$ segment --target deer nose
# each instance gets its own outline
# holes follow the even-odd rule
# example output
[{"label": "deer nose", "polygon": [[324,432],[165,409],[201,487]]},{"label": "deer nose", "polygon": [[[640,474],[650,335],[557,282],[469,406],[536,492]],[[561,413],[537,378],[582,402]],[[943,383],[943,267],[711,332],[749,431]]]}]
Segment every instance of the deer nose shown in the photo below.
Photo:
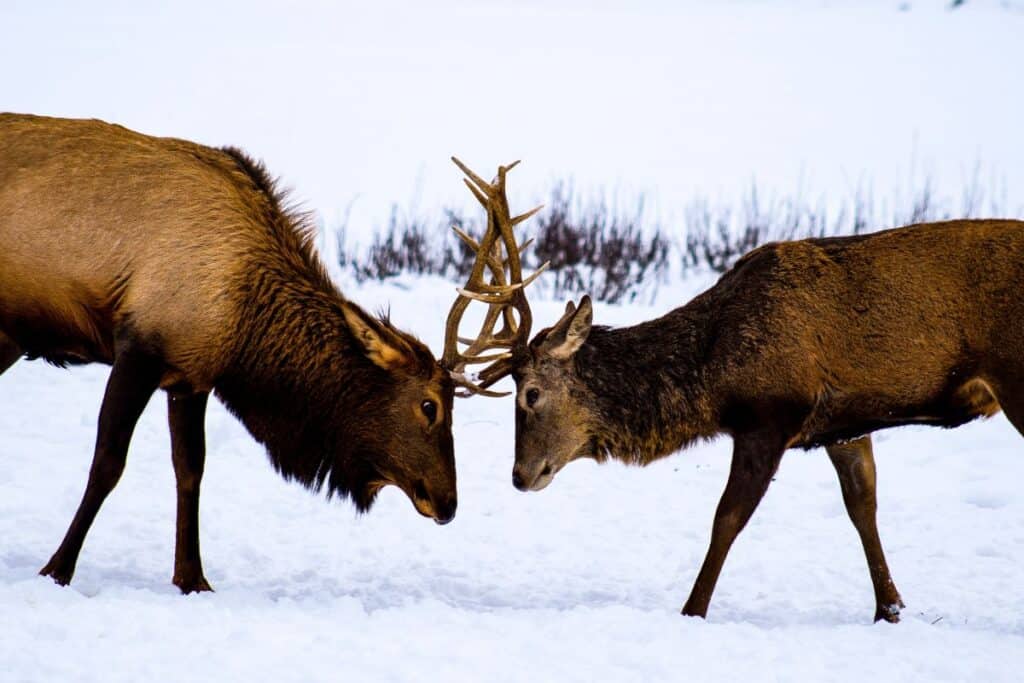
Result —
[{"label": "deer nose", "polygon": [[525,482],[522,476],[518,470],[514,470],[512,477],[512,482],[515,488],[521,491],[525,491],[528,490]]}]

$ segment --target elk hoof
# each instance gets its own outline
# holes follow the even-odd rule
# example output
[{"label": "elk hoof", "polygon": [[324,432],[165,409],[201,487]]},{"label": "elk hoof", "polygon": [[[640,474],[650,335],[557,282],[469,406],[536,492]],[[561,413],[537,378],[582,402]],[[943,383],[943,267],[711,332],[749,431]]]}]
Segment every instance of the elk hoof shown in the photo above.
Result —
[{"label": "elk hoof", "polygon": [[71,581],[73,574],[73,570],[67,570],[59,568],[59,564],[52,558],[38,573],[43,576],[49,576],[57,584],[63,586],[67,586]]},{"label": "elk hoof", "polygon": [[205,578],[200,574],[200,576],[186,579],[175,576],[173,579],[173,584],[178,587],[182,594],[186,595],[191,593],[206,592],[213,592],[212,588]]},{"label": "elk hoof", "polygon": [[899,623],[900,619],[900,609],[905,606],[901,600],[897,601],[899,602],[886,605],[879,605],[876,610],[874,621],[877,622],[883,620],[890,623]]},{"label": "elk hoof", "polygon": [[697,617],[702,619],[706,619],[706,609],[701,609],[694,607],[687,603],[680,612],[682,616],[693,617]]}]

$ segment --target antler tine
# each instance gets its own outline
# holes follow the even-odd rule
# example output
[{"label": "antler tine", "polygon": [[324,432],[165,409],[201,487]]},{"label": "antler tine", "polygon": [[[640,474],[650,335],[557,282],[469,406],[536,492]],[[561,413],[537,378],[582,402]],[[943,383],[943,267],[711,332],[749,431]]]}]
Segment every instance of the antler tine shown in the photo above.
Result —
[{"label": "antler tine", "polygon": [[452,229],[455,233],[469,248],[475,252],[479,251],[481,245],[467,233],[462,230],[457,226],[452,226]]},{"label": "antler tine", "polygon": [[[510,346],[509,341],[495,337],[488,338],[487,348],[506,348]],[[474,339],[458,336],[458,341],[463,344],[470,345],[479,341],[478,339]]]},{"label": "antler tine", "polygon": [[456,165],[469,179],[483,187],[489,187],[490,185],[471,170],[460,160],[456,157],[452,155],[451,159]]},{"label": "antler tine", "polygon": [[[484,180],[455,157],[451,159],[465,175],[464,182],[487,212],[487,228],[479,242],[457,226],[453,228],[460,240],[475,253],[476,257],[465,287],[457,288],[458,296],[448,315],[442,364],[449,370],[455,383],[461,388],[460,396],[474,395],[501,396],[505,393],[489,391],[485,388],[512,371],[516,355],[526,346],[532,318],[524,291],[549,266],[548,262],[524,280],[522,274],[520,254],[533,242],[529,239],[518,245],[512,229],[537,213],[542,206],[511,218],[505,191],[507,174],[519,161],[499,167],[495,179],[490,182]],[[459,323],[471,301],[479,301],[489,305],[478,336],[472,340],[458,336]],[[477,384],[465,376],[464,369],[468,364],[491,363],[480,373],[481,383]],[[495,335],[494,327],[500,317],[503,321],[502,330]],[[464,352],[459,352],[458,343],[468,344]],[[484,353],[494,349],[509,349],[498,353]],[[483,280],[486,271],[490,273],[490,283]]]},{"label": "antler tine", "polygon": [[544,205],[542,204],[529,211],[519,215],[511,219],[511,223],[513,227],[527,220],[544,208]]},{"label": "antler tine", "polygon": [[475,395],[480,395],[490,397],[502,397],[510,395],[512,392],[500,392],[487,389],[475,384],[461,373],[451,373],[453,380],[462,390],[455,393],[456,395],[463,398]]},{"label": "antler tine", "polygon": [[485,390],[490,386],[511,373],[514,369],[514,358],[496,362],[484,369],[478,374],[479,380],[478,388]]},{"label": "antler tine", "polygon": [[471,191],[480,203],[486,208],[488,205],[488,196],[467,179],[464,179],[463,182]]}]

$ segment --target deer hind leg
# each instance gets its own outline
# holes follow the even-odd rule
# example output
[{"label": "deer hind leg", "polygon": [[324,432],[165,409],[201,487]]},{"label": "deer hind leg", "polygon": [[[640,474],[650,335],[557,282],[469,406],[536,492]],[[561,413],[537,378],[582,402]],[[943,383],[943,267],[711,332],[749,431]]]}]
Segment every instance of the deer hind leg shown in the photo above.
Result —
[{"label": "deer hind leg", "polygon": [[0,374],[2,374],[18,360],[22,356],[22,352],[21,348],[2,332],[0,332]]},{"label": "deer hind leg", "polygon": [[50,576],[58,584],[67,585],[71,580],[84,539],[102,503],[118,481],[124,469],[128,447],[136,422],[159,383],[164,366],[155,356],[129,345],[116,356],[106,389],[100,412],[94,456],[85,492],[72,522],[61,544],[48,563],[40,570],[40,574]]},{"label": "deer hind leg", "polygon": [[876,472],[870,435],[851,442],[831,445],[825,448],[838,475],[847,512],[861,539],[874,589],[876,604],[875,621],[883,620],[893,623],[899,622],[900,608],[905,606],[892,580],[878,533],[876,519],[877,502],[876,495]]},{"label": "deer hind leg", "polygon": [[173,582],[184,594],[212,590],[203,573],[199,540],[199,505],[200,487],[205,461],[205,444],[204,421],[208,398],[206,393],[183,395],[168,393],[168,417],[171,434],[172,458],[176,477],[177,493],[177,522]]},{"label": "deer hind leg", "polygon": [[785,440],[773,434],[739,435],[735,437],[732,463],[726,486],[715,514],[710,545],[703,564],[687,601],[681,612],[685,615],[705,617],[714,588],[729,550],[735,539],[746,524],[764,495],[777,468],[785,447]]}]

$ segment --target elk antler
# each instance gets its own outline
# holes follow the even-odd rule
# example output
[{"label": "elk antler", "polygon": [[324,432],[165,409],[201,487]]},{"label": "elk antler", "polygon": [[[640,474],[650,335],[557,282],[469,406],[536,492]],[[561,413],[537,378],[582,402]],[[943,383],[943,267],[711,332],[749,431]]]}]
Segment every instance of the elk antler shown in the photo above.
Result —
[{"label": "elk antler", "polygon": [[[526,279],[522,279],[521,254],[534,240],[528,240],[521,245],[516,243],[513,228],[538,212],[542,206],[515,217],[511,217],[505,191],[505,176],[519,161],[498,168],[497,178],[488,184],[456,158],[451,159],[468,176],[463,181],[487,211],[487,230],[479,243],[458,227],[452,227],[456,234],[477,256],[465,287],[457,289],[458,295],[447,317],[444,352],[441,362],[462,389],[458,395],[463,397],[478,394],[489,396],[504,396],[508,393],[490,391],[486,388],[511,372],[515,354],[526,348],[533,318],[525,294],[525,288],[549,266],[547,262]],[[471,300],[485,303],[489,306],[477,339],[467,339],[457,335],[461,319]],[[480,384],[475,383],[463,374],[468,364],[491,363],[479,374]],[[494,328],[499,318],[504,322],[501,330],[495,333]],[[468,344],[464,352],[459,352],[458,343]],[[485,270],[490,272],[489,282],[485,281]],[[513,312],[519,312],[518,324]],[[484,353],[496,349],[502,350],[496,353]]]}]

